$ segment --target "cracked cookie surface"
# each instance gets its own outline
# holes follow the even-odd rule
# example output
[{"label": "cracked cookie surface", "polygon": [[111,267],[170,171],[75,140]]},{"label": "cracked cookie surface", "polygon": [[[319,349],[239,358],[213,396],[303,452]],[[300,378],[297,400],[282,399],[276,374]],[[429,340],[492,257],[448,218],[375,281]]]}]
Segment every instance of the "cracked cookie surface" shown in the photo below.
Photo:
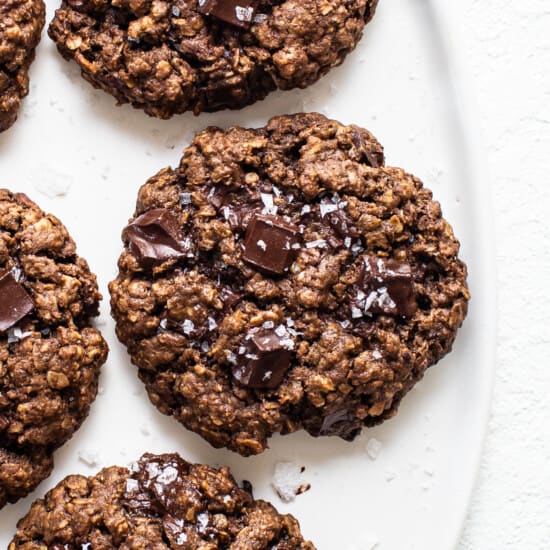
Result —
[{"label": "cracked cookie surface", "polygon": [[0,132],[7,130],[15,122],[22,98],[28,94],[29,88],[29,79],[28,72],[35,55],[35,49],[38,44],[45,21],[45,7],[42,0],[1,0],[0,5]]},{"label": "cracked cookie surface", "polygon": [[25,195],[0,190],[0,507],[17,500],[32,491],[52,470],[54,450],[68,440],[84,420],[96,395],[100,367],[106,360],[107,346],[98,330],[90,326],[90,318],[96,316],[100,298],[95,277],[84,260],[77,255],[75,245],[64,226],[54,216],[46,214]]},{"label": "cracked cookie surface", "polygon": [[94,86],[114,96],[119,103],[129,103],[155,117],[166,118],[190,110],[196,113],[217,111],[225,108],[238,109],[265,98],[268,93],[276,89],[305,88],[316,81],[333,67],[339,65],[360,40],[365,24],[374,16],[377,0],[243,0],[239,2],[251,15],[250,23],[240,26],[209,5],[217,3],[209,0],[64,0],[49,28],[49,33],[63,57],[77,61],[84,78]]},{"label": "cracked cookie surface", "polygon": [[459,244],[433,196],[420,180],[398,168],[385,167],[382,147],[370,133],[356,126],[345,126],[315,113],[276,117],[262,129],[210,128],[197,135],[176,169],[164,168],[140,189],[135,215],[123,233],[124,249],[119,261],[119,276],[110,284],[112,313],[119,339],[125,344],[152,401],[162,413],[170,415],[217,447],[227,447],[243,455],[261,453],[271,435],[305,429],[312,435],[336,435],[350,441],[366,426],[376,425],[394,415],[403,396],[421,379],[426,369],[448,353],[467,311],[466,267],[458,258]]},{"label": "cracked cookie surface", "polygon": [[239,487],[227,468],[215,469],[205,465],[188,463],[176,454],[156,455],[146,454],[129,469],[118,467],[105,468],[94,477],[68,476],[42,499],[35,502],[27,516],[18,522],[18,530],[8,550],[36,550],[46,548],[58,550],[78,550],[86,548],[108,550],[118,548],[141,550],[145,548],[157,550],[214,550],[218,549],[239,550],[315,550],[313,544],[303,540],[298,523],[291,515],[280,515],[271,504],[261,500],[255,500],[250,492]]}]

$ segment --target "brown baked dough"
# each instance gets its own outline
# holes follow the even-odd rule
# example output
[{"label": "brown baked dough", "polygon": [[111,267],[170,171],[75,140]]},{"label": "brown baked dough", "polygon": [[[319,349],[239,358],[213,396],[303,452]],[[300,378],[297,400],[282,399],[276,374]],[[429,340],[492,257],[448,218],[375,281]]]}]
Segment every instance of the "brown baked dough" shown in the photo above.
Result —
[{"label": "brown baked dough", "polygon": [[35,56],[35,49],[39,43],[41,34],[45,21],[45,8],[43,0],[0,0],[0,132],[7,130],[15,122],[22,98],[28,94],[29,88],[29,68]]},{"label": "brown baked dough", "polygon": [[112,313],[120,341],[125,344],[152,401],[163,414],[171,415],[214,445],[249,455],[263,452],[272,433],[288,433],[303,428],[313,435],[336,435],[351,441],[364,426],[373,426],[393,416],[403,396],[421,379],[426,369],[448,353],[467,311],[466,265],[458,259],[459,244],[432,195],[419,179],[398,168],[385,167],[382,147],[370,133],[356,126],[345,126],[315,113],[276,117],[262,129],[210,128],[197,135],[176,169],[164,168],[140,189],[134,218],[124,232],[124,250],[119,260],[119,276],[110,284]]},{"label": "brown baked dough", "polygon": [[90,319],[98,314],[98,305],[101,298],[96,281],[85,260],[77,256],[75,244],[59,220],[43,211],[25,195],[0,189],[0,508],[29,494],[52,470],[54,450],[67,441],[83,422],[96,395],[100,368],[107,356],[107,346],[98,330],[90,326]]},{"label": "brown baked dough", "polygon": [[241,28],[220,19],[200,12],[198,0],[63,0],[49,28],[49,34],[65,59],[77,61],[85,80],[115,97],[119,103],[129,103],[155,117],[166,118],[190,110],[196,113],[216,111],[225,108],[238,109],[262,99],[274,89],[304,88],[314,83],[334,66],[339,65],[360,40],[364,26],[374,16],[377,0],[264,0],[257,2],[242,0],[241,4],[257,4],[254,21],[249,28]]},{"label": "brown baked dough", "polygon": [[70,476],[62,481],[42,499],[35,502],[30,511],[18,524],[18,530],[8,550],[170,550],[315,550],[312,543],[304,541],[297,521],[290,515],[282,515],[270,504],[261,500],[255,500],[250,492],[239,487],[226,467],[215,469],[204,465],[188,463],[175,454],[157,455],[146,454],[129,469],[118,467],[105,468],[94,477]]}]

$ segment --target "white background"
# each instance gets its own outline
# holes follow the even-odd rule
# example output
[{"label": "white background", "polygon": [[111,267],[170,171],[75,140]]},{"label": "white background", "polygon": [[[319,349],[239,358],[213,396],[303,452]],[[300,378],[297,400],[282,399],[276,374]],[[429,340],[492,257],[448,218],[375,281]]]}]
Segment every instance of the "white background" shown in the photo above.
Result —
[{"label": "white background", "polygon": [[457,17],[454,28],[473,77],[473,92],[477,98],[480,130],[487,152],[495,217],[498,269],[498,342],[496,378],[492,411],[478,485],[475,491],[459,548],[463,550],[545,550],[550,548],[550,2],[543,0],[505,1],[499,0],[463,0],[455,5]]},{"label": "white background", "polygon": [[[453,182],[460,170],[449,146],[445,117],[446,100],[433,73],[434,62],[415,15],[427,0],[381,0],[380,10],[361,45],[345,64],[308,91],[279,94],[241,113],[212,115],[196,119],[187,115],[166,123],[152,120],[128,108],[116,109],[111,99],[80,81],[76,67],[61,61],[45,35],[33,71],[31,96],[26,100],[17,126],[0,138],[1,185],[27,191],[44,208],[60,215],[97,273],[104,296],[102,327],[110,337],[112,352],[102,378],[104,389],[82,430],[56,456],[56,471],[30,498],[0,512],[0,542],[34,499],[69,472],[94,473],[99,466],[130,461],[139,451],[184,448],[190,458],[230,463],[242,478],[251,463],[213,450],[150,407],[121,347],[114,342],[108,314],[106,283],[113,277],[120,244],[117,235],[132,211],[137,186],[162,166],[178,162],[179,150],[201,125],[237,122],[258,126],[271,114],[316,108],[346,122],[356,122],[371,129],[386,146],[389,163],[405,166],[422,177],[443,203],[445,212],[458,230],[466,259],[473,259],[476,246],[463,222],[468,197],[460,197]],[[451,37],[455,54],[474,76],[463,84],[478,103],[474,130],[484,143],[491,176],[484,184],[492,189],[497,241],[499,307],[497,369],[493,410],[478,484],[459,546],[460,550],[545,550],[550,547],[550,405],[549,347],[550,275],[549,184],[550,162],[550,6],[547,0],[514,2],[465,0],[452,3]],[[365,495],[365,509],[390,496],[382,511],[409,501],[419,531],[440,531],[439,542],[453,539],[453,500],[469,482],[458,469],[452,483],[441,469],[393,467],[404,452],[414,454],[416,464],[424,465],[426,450],[434,446],[443,457],[453,410],[443,412],[441,403],[456,403],[458,381],[469,398],[477,390],[467,385],[474,338],[473,309],[453,354],[406,399],[400,416],[373,432],[384,444],[378,461],[370,463],[363,450],[367,435],[351,445],[332,441],[312,442],[300,434],[277,441],[274,448],[254,463],[267,471],[277,459],[309,460],[313,489],[288,509],[302,518],[308,536],[315,539],[315,518],[309,513],[323,487],[335,486],[354,459],[374,481]],[[375,515],[364,514],[365,540],[355,548],[372,548],[377,541],[381,550],[404,550],[415,545],[389,543],[392,534],[401,532],[403,542],[423,535],[396,529],[396,517],[385,511],[377,529]],[[367,107],[350,110],[347,92],[362,97],[349,83],[364,69],[371,77],[364,92]],[[77,452],[98,453],[98,464],[88,467],[76,458]],[[447,489],[448,510],[432,509],[436,493]],[[329,457],[334,458],[334,475],[328,480],[319,467]],[[259,491],[282,508],[264,478]],[[457,450],[470,458],[477,450],[460,448],[463,435],[456,432]],[[446,543],[418,547],[427,550],[448,549]],[[456,413],[457,430],[476,419],[463,420]],[[387,477],[397,473],[393,491],[387,489]],[[450,0],[436,0],[442,7],[451,9]],[[47,1],[50,15],[58,0]],[[124,429],[108,430],[110,421]],[[319,508],[322,518],[331,510]],[[133,410],[146,411],[137,419]],[[473,275],[480,264],[471,263]],[[481,225],[491,224],[490,215]],[[463,456],[457,452],[456,465]]]}]

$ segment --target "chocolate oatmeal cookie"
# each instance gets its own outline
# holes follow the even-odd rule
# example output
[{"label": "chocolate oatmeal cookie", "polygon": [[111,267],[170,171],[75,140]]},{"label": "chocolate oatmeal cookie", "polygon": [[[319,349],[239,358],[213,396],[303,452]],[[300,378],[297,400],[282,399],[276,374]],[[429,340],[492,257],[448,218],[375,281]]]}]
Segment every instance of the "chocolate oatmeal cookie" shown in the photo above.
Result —
[{"label": "chocolate oatmeal cookie", "polygon": [[45,7],[42,0],[0,0],[0,132],[8,129],[16,120],[21,99],[27,95],[29,90],[29,82],[28,71],[35,55],[35,49],[38,44],[45,21]]},{"label": "chocolate oatmeal cookie", "polygon": [[64,57],[78,62],[85,80],[114,96],[119,103],[129,103],[152,116],[166,118],[190,110],[198,114],[203,111],[215,111],[226,108],[238,109],[262,99],[274,89],[305,88],[316,81],[333,67],[340,64],[359,41],[365,24],[373,17],[377,0],[64,0],[49,28],[49,34]]},{"label": "chocolate oatmeal cookie", "polygon": [[215,469],[204,465],[188,463],[176,454],[155,455],[147,454],[128,469],[116,466],[104,469],[94,477],[68,476],[42,499],[35,502],[27,516],[19,521],[17,532],[8,550],[74,549],[105,550],[122,548],[130,550],[152,549],[157,550],[213,550],[217,549],[240,550],[315,550],[313,544],[303,540],[297,521],[291,515],[282,515],[269,503],[254,499],[251,493],[239,487],[227,468]]},{"label": "chocolate oatmeal cookie", "polygon": [[457,258],[459,244],[449,224],[441,217],[441,208],[420,180],[398,168],[385,167],[382,147],[369,132],[355,126],[344,126],[315,113],[273,118],[262,130],[210,128],[196,136],[177,169],[164,168],[140,189],[135,216],[123,232],[124,250],[119,260],[119,276],[110,284],[111,304],[119,338],[126,346],[152,401],[163,414],[171,415],[217,447],[227,447],[245,456],[262,452],[273,432],[289,433],[304,427],[311,435],[336,435],[351,441],[364,426],[373,426],[394,415],[403,396],[421,379],[426,369],[448,353],[467,310],[466,266]]},{"label": "chocolate oatmeal cookie", "polygon": [[75,245],[64,226],[54,216],[46,214],[25,195],[0,190],[0,508],[28,494],[50,473],[53,465],[52,452],[69,439],[85,418],[96,395],[99,371],[106,358],[107,346],[99,332],[90,326],[90,318],[98,314],[99,295],[95,278],[85,261],[77,255]]}]

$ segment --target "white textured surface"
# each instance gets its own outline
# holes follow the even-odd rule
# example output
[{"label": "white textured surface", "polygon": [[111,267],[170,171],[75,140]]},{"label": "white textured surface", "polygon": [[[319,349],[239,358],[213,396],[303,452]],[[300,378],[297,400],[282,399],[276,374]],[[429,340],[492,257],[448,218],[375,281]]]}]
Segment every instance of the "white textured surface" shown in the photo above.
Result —
[{"label": "white textured surface", "polygon": [[[26,100],[19,124],[0,140],[1,178],[26,191],[45,208],[59,214],[100,276],[102,291],[111,277],[120,245],[112,242],[130,213],[137,185],[162,165],[177,162],[179,147],[188,141],[193,130],[210,122],[226,125],[233,121],[253,125],[278,112],[316,109],[347,122],[356,122],[371,128],[386,146],[390,162],[403,165],[422,176],[443,202],[446,214],[455,222],[469,259],[476,247],[464,222],[467,204],[453,186],[461,174],[460,150],[449,155],[449,125],[445,118],[449,105],[434,70],[429,28],[418,27],[425,0],[383,0],[369,35],[346,64],[310,90],[279,95],[242,113],[210,115],[197,120],[188,115],[166,123],[149,120],[128,108],[116,109],[112,101],[79,80],[75,67],[62,62],[45,36],[33,71],[32,96]],[[480,480],[459,548],[463,550],[545,550],[549,547],[550,443],[544,436],[550,423],[549,329],[550,235],[549,227],[550,119],[550,7],[547,0],[516,2],[463,0],[452,5],[458,16],[452,23],[475,76],[473,94],[478,97],[481,131],[488,148],[493,185],[498,241],[500,306],[498,370],[494,407]],[[465,353],[476,336],[471,316],[461,335],[462,345],[407,398],[400,417],[351,444],[332,441],[311,442],[304,434],[278,439],[265,456],[245,461],[212,449],[150,408],[122,349],[112,340],[112,353],[101,382],[104,389],[84,427],[57,456],[55,473],[32,496],[0,514],[0,542],[4,542],[31,501],[69,472],[93,473],[97,468],[78,461],[78,452],[98,454],[99,465],[128,462],[144,450],[184,449],[190,458],[231,464],[239,477],[250,477],[251,470],[271,473],[274,462],[286,459],[307,464],[313,488],[285,510],[297,513],[312,539],[322,519],[310,510],[333,490],[333,509],[318,508],[327,517],[344,508],[351,493],[365,506],[350,508],[351,521],[365,530],[351,547],[363,549],[404,550],[441,530],[440,544],[416,544],[424,550],[448,548],[449,529],[444,520],[456,516],[456,496],[467,483],[460,471],[470,447],[453,452],[447,464],[445,438],[451,433],[458,450],[460,440],[454,430],[474,425],[463,405],[463,395],[477,392],[461,372],[486,367]],[[343,493],[341,480],[352,462],[359,460],[368,491],[360,492],[351,475]],[[366,439],[377,435],[384,447],[375,462],[365,452]],[[394,529],[399,506],[403,504],[416,529]],[[260,495],[276,500],[267,478],[255,473]],[[114,420],[124,428],[124,440],[104,430]],[[110,419],[107,412],[119,406],[122,398],[132,406]],[[366,109],[353,109],[346,93],[352,90]],[[102,326],[112,338],[112,327],[104,301]],[[93,205],[100,205],[109,226],[97,223]],[[352,77],[359,82],[365,73],[369,81],[364,90],[349,86]],[[397,531],[409,542],[397,544],[390,542]],[[55,163],[61,152],[74,166]],[[442,415],[441,403],[454,408],[449,417]],[[320,476],[330,466],[339,476]],[[58,0],[47,0],[50,15]],[[132,407],[143,407],[137,422]],[[51,127],[60,129],[52,144]],[[141,159],[125,165],[121,158]],[[108,245],[105,253],[98,244]]]},{"label": "white textured surface", "polygon": [[546,0],[504,2],[500,0],[468,0],[459,4],[456,23],[473,77],[483,138],[487,147],[493,194],[497,240],[499,309],[497,368],[493,407],[478,484],[459,546],[459,550],[546,550],[550,547],[550,186],[550,3]]}]

